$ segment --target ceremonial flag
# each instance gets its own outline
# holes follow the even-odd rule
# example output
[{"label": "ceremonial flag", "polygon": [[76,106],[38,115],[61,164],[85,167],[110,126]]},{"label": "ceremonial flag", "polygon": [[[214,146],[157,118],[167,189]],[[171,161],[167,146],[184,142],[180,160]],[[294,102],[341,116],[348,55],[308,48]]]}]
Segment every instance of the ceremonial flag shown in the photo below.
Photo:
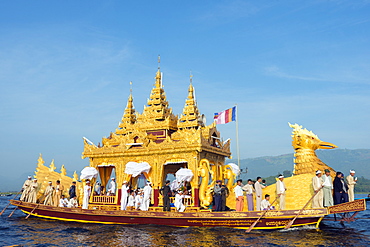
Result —
[{"label": "ceremonial flag", "polygon": [[236,106],[235,106],[231,108],[221,112],[217,113],[214,114],[214,119],[216,122],[216,124],[224,124],[228,123],[232,121],[236,121]]}]

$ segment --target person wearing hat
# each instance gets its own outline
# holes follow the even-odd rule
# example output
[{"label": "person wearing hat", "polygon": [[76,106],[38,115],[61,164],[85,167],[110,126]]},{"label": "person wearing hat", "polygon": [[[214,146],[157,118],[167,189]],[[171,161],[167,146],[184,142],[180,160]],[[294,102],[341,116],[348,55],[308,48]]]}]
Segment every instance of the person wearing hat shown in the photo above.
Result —
[{"label": "person wearing hat", "polygon": [[37,202],[37,198],[38,186],[37,178],[34,178],[33,181],[30,186],[30,190],[29,195],[27,201],[28,202],[32,203],[36,203]]},{"label": "person wearing hat", "polygon": [[91,190],[90,181],[88,180],[87,179],[86,184],[84,187],[84,193],[82,205],[82,209],[88,209],[89,200],[91,192]]},{"label": "person wearing hat", "polygon": [[115,196],[116,190],[116,185],[115,178],[113,177],[110,182],[108,191],[107,195],[111,196]]},{"label": "person wearing hat", "polygon": [[166,184],[161,188],[159,192],[163,197],[163,211],[169,211],[171,210],[170,205],[170,197],[172,194],[170,186],[170,180],[168,180],[164,183]]},{"label": "person wearing hat", "polygon": [[140,208],[143,211],[148,211],[149,209],[151,199],[151,195],[152,191],[151,182],[148,181],[145,187],[144,186],[143,195],[143,201]]},{"label": "person wearing hat", "polygon": [[121,189],[121,210],[126,210],[128,197],[130,188],[127,181],[123,181]]},{"label": "person wearing hat", "polygon": [[45,197],[44,201],[44,205],[52,206],[53,204],[53,196],[54,188],[52,184],[52,181],[50,181],[49,180],[48,185],[45,189],[44,196]]},{"label": "person wearing hat", "polygon": [[255,191],[253,185],[253,181],[250,179],[248,179],[247,184],[242,188],[245,192],[246,190],[246,196],[248,207],[248,211],[252,211],[254,210],[254,206],[253,193]]},{"label": "person wearing hat", "polygon": [[323,208],[323,193],[322,189],[324,181],[323,182],[322,176],[322,172],[319,170],[316,171],[316,176],[312,178],[312,184],[314,191],[316,194],[313,199],[312,204],[312,208]]},{"label": "person wearing hat", "polygon": [[61,196],[62,195],[64,190],[64,186],[61,184],[60,180],[57,180],[56,183],[54,194],[53,200],[54,204],[54,206],[58,207],[59,205],[60,200]]},{"label": "person wearing hat", "polygon": [[281,173],[279,176],[278,174],[278,179],[276,183],[276,193],[278,197],[278,202],[280,210],[284,210],[285,208],[285,201],[286,191],[287,189],[283,180],[284,180],[284,177]]},{"label": "person wearing hat", "polygon": [[325,173],[322,177],[324,182],[323,185],[323,206],[326,207],[332,206],[334,205],[333,201],[333,197],[332,193],[333,185],[332,179],[330,175],[330,171],[329,169],[325,169],[324,171]]},{"label": "person wearing hat", "polygon": [[354,170],[350,170],[350,175],[347,176],[346,179],[348,187],[348,194],[349,200],[348,200],[349,202],[354,201],[354,188],[357,182],[357,178],[354,177],[355,173],[355,171]]},{"label": "person wearing hat", "polygon": [[24,183],[22,187],[22,194],[20,198],[21,201],[27,201],[27,198],[30,190],[30,186],[32,182],[32,177],[30,176],[29,175],[27,179]]},{"label": "person wearing hat", "polygon": [[222,187],[221,188],[222,182],[221,180],[217,180],[215,185],[214,188],[214,197],[215,211],[221,211],[222,209],[222,197],[221,193]]},{"label": "person wearing hat", "polygon": [[261,206],[262,196],[262,189],[263,189],[266,187],[260,183],[262,183],[262,179],[261,177],[257,177],[257,180],[255,184],[256,201],[256,210],[260,210]]}]

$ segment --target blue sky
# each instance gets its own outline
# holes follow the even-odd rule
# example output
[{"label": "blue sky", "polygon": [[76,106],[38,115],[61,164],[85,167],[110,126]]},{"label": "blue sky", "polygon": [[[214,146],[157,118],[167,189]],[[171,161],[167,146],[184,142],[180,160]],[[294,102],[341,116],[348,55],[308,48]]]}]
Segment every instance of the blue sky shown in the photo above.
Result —
[{"label": "blue sky", "polygon": [[[175,114],[180,114],[184,105],[191,70],[200,111],[206,115],[210,125],[214,113],[238,104],[240,149],[242,158],[292,153],[289,123],[298,123],[313,131],[323,140],[348,149],[369,148],[370,120],[370,1],[236,1],[0,1],[0,76],[1,96],[0,101],[1,167],[15,177],[22,173],[34,170],[40,152],[48,165],[53,158],[58,169],[63,164],[70,170],[81,170],[89,161],[81,159],[84,136],[97,143],[117,127],[122,115],[129,92],[129,82],[133,81],[134,105],[141,112],[152,87],[157,66],[157,55],[161,54],[161,69],[164,74],[163,80],[168,100]],[[224,139],[232,138],[235,158],[235,122],[218,127]]]}]

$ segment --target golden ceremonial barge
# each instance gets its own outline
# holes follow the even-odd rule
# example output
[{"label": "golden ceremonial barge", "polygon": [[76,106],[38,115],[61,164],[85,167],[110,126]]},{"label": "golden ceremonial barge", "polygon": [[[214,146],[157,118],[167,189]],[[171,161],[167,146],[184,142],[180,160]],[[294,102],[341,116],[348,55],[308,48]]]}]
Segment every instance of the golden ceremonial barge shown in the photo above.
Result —
[{"label": "golden ceremonial barge", "polygon": [[[286,194],[286,208],[282,211],[277,204],[275,210],[261,211],[246,211],[247,207],[245,201],[244,211],[235,211],[236,200],[233,189],[236,185],[237,174],[232,164],[225,164],[226,158],[231,158],[230,139],[224,141],[214,122],[206,126],[205,117],[200,113],[195,99],[194,90],[191,80],[181,116],[174,115],[168,103],[162,83],[162,74],[158,68],[148,102],[141,114],[134,110],[132,91],[130,92],[125,110],[117,129],[96,145],[84,138],[84,149],[81,157],[89,160],[89,166],[96,169],[102,187],[107,188],[112,174],[114,173],[117,185],[117,193],[110,195],[98,195],[91,192],[87,209],[51,206],[43,204],[44,194],[48,181],[60,180],[66,189],[75,180],[77,196],[81,205],[86,179],[80,179],[76,171],[72,177],[68,177],[64,165],[58,173],[53,160],[48,168],[40,154],[35,176],[38,180],[39,187],[36,204],[18,200],[11,200],[11,203],[28,215],[50,219],[89,223],[116,224],[152,224],[185,227],[230,227],[244,229],[279,229],[298,226],[311,225],[318,227],[322,219],[329,214],[339,214],[342,221],[353,221],[356,213],[366,209],[366,200],[358,200],[324,208],[314,208],[305,205],[314,194],[312,187],[312,179],[315,170],[333,169],[322,162],[315,154],[315,150],[321,148],[331,149],[337,146],[322,141],[313,133],[296,124],[290,126],[293,130],[293,144],[295,155],[294,175],[284,180],[288,190]],[[178,212],[173,206],[169,212],[163,212],[163,202],[160,190],[164,186],[168,174],[173,174],[182,169],[189,169],[193,176],[187,185],[190,192],[183,202],[186,207],[184,212]],[[150,182],[152,190],[149,209],[145,211],[129,208],[121,211],[121,186],[125,180],[135,189],[139,186],[140,177]],[[210,206],[213,200],[212,190],[219,179],[231,190],[225,202],[230,211],[214,212]],[[126,173],[128,164],[148,164],[151,168],[137,175]],[[273,201],[276,197],[275,184],[267,187],[262,192],[270,194]],[[90,179],[92,191],[98,178]]]}]

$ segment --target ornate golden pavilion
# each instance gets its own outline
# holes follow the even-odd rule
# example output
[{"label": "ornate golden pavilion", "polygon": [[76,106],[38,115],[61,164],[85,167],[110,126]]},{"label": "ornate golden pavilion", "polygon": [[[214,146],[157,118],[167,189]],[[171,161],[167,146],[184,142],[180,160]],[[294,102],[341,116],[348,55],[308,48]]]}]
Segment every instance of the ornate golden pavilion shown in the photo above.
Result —
[{"label": "ornate golden pavilion", "polygon": [[[130,181],[133,188],[137,188],[138,176],[134,178],[124,172],[127,162],[147,162],[151,167],[149,174],[143,174],[152,184],[153,189],[152,200],[154,207],[160,206],[162,202],[159,190],[164,184],[167,174],[173,174],[181,168],[187,168],[193,171],[194,176],[190,183],[193,191],[188,206],[196,207],[207,207],[212,201],[210,190],[217,179],[228,180],[229,189],[233,188],[235,175],[229,166],[224,164],[226,157],[230,157],[230,139],[224,142],[221,138],[215,123],[206,126],[198,109],[194,94],[194,88],[190,79],[188,94],[181,117],[174,115],[168,103],[162,83],[162,76],[159,67],[155,77],[155,83],[142,114],[134,110],[132,91],[129,95],[127,105],[120,123],[114,133],[110,133],[109,138],[102,138],[102,144],[97,146],[84,139],[84,150],[81,158],[89,158],[90,166],[96,168],[99,172],[102,186],[106,187],[113,170],[115,169],[117,186],[119,190],[116,197],[102,196],[104,197],[95,196],[91,198],[92,207],[101,203],[115,205],[119,204],[120,190],[123,181]],[[234,203],[228,203],[230,208],[234,208]]]}]

